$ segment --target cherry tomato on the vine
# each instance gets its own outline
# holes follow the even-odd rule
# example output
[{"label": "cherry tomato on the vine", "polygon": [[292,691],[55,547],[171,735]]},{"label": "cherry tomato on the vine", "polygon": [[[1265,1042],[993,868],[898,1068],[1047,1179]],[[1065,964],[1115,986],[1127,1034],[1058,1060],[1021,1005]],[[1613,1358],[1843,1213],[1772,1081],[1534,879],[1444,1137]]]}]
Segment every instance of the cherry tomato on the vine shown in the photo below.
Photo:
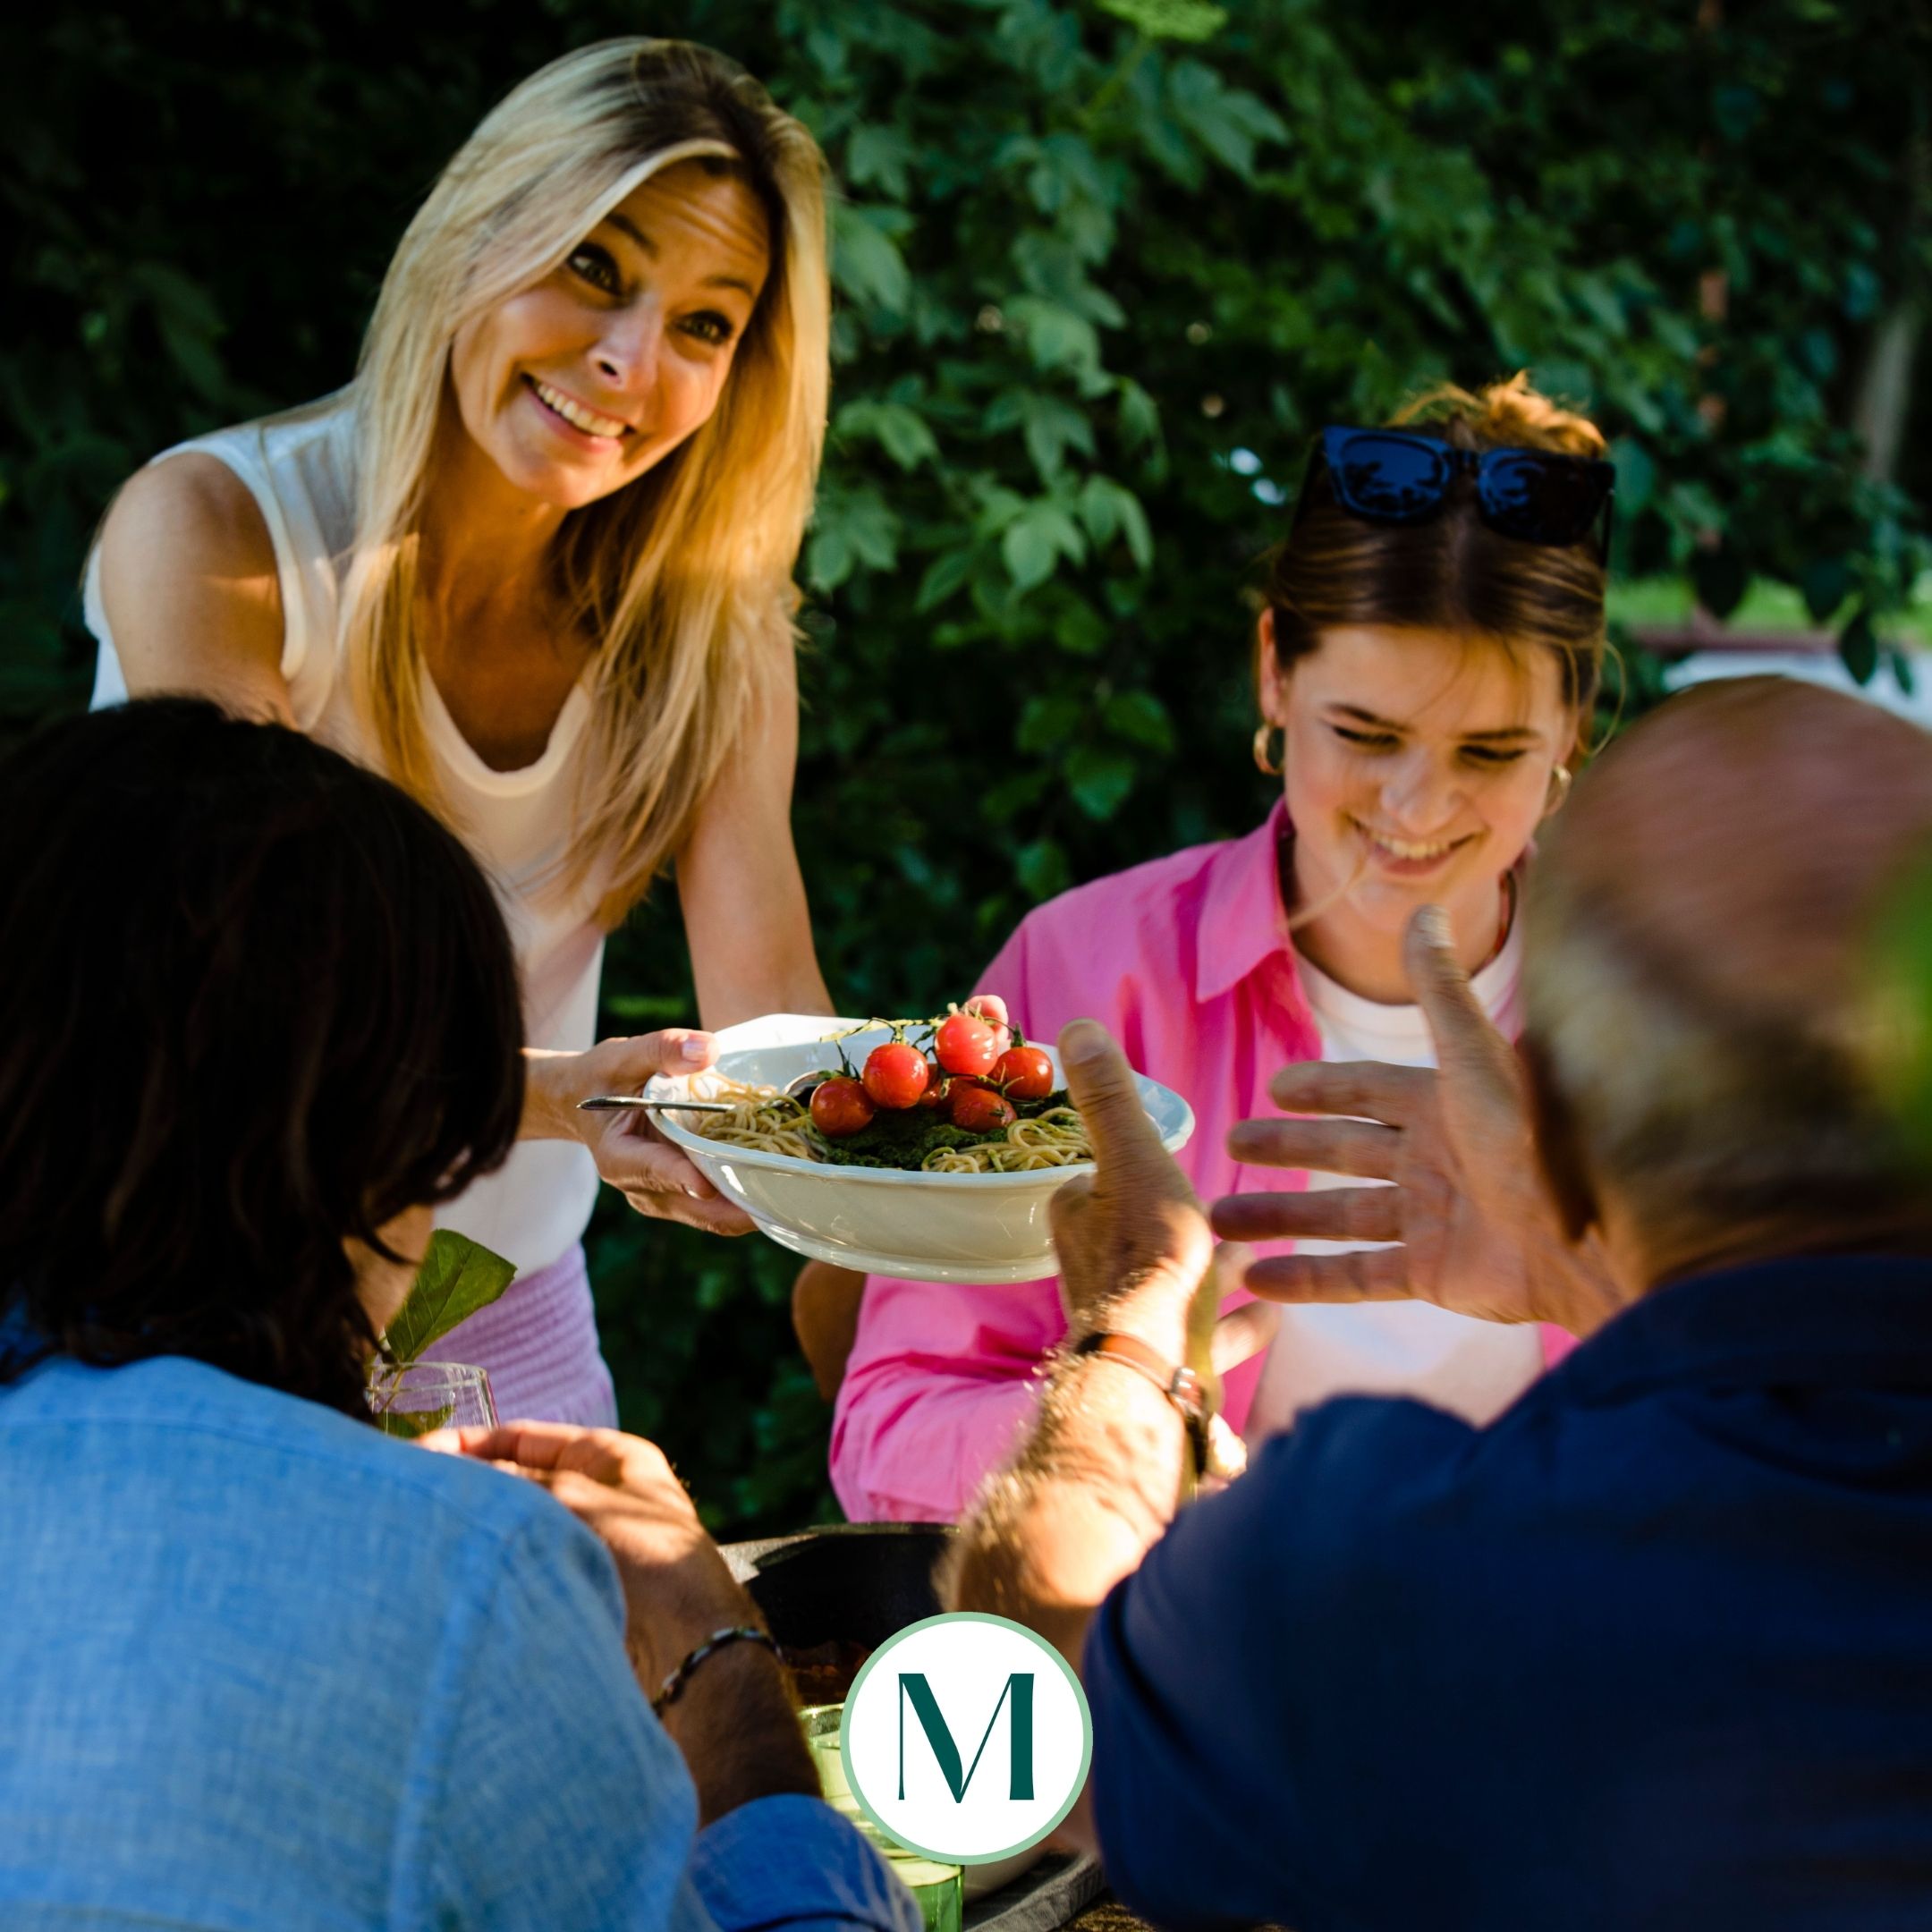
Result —
[{"label": "cherry tomato on the vine", "polygon": [[974,1083],[954,1082],[948,1112],[952,1124],[966,1131],[987,1133],[1011,1125],[1017,1117],[1014,1108],[1005,1097],[994,1089]]},{"label": "cherry tomato on the vine", "polygon": [[837,1074],[824,1080],[813,1089],[809,1108],[813,1123],[826,1138],[838,1139],[855,1134],[871,1123],[875,1116],[874,1106],[859,1080]]},{"label": "cherry tomato on the vine", "polygon": [[1046,1098],[1054,1089],[1055,1078],[1052,1062],[1043,1050],[1031,1046],[1013,1047],[1001,1055],[992,1070],[991,1079],[1013,1100],[1033,1101]]},{"label": "cherry tomato on the vine", "polygon": [[993,1028],[984,1020],[964,1012],[952,1013],[938,1026],[933,1045],[939,1065],[948,1073],[965,1076],[985,1075],[992,1069],[1000,1051]]},{"label": "cherry tomato on the vine", "polygon": [[921,1108],[945,1111],[953,1081],[951,1078],[936,1067],[930,1067],[928,1071],[928,1084],[920,1096],[918,1104]]},{"label": "cherry tomato on the vine", "polygon": [[996,1055],[1004,1052],[1012,1044],[1013,1037],[1006,1006],[1003,998],[996,995],[988,994],[975,996],[965,1002],[962,1009],[967,1014],[982,1020],[993,1031]]},{"label": "cherry tomato on the vine", "polygon": [[929,1082],[929,1065],[923,1054],[905,1041],[892,1041],[874,1048],[868,1057],[861,1074],[865,1091],[877,1106],[894,1110],[905,1110],[916,1105]]}]

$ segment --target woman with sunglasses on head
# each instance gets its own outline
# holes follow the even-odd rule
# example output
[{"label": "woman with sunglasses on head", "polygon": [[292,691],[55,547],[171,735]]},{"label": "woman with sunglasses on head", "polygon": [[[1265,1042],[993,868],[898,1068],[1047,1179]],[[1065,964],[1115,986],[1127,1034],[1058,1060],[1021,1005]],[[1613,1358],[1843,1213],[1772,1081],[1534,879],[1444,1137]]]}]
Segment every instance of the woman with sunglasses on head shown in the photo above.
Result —
[{"label": "woman with sunglasses on head", "polygon": [[[1265,1188],[1334,1185],[1334,1178],[1244,1166],[1227,1138],[1236,1123],[1268,1111],[1267,1081],[1286,1062],[1327,1058],[1430,1064],[1430,1037],[1402,973],[1402,940],[1411,913],[1426,902],[1445,909],[1458,954],[1492,1019],[1513,1035],[1519,1019],[1518,877],[1539,823],[1563,803],[1597,693],[1605,639],[1605,563],[1612,475],[1595,426],[1551,404],[1520,377],[1475,395],[1443,391],[1385,430],[1331,428],[1318,442],[1288,534],[1272,555],[1256,644],[1260,722],[1252,757],[1281,790],[1266,822],[1244,839],[1184,852],[1075,889],[1028,916],[982,979],[1028,1034],[1047,1038],[1081,1014],[1103,1021],[1140,1070],[1186,1095],[1198,1127],[1180,1158],[1203,1199]],[[853,1518],[954,1518],[1029,1415],[1038,1363],[1066,1333],[1055,1283],[974,1289],[871,1278],[839,1390],[831,1458],[835,1487]],[[1490,1325],[1416,1304],[1287,1307],[1267,1356],[1227,1376],[1224,1412],[1250,1439],[1289,1425],[1296,1412],[1337,1392],[1405,1391],[1480,1421],[1498,1414],[1538,1373],[1557,1335]],[[836,1289],[827,1272],[807,1270],[800,1300],[830,1303]]]},{"label": "woman with sunglasses on head", "polygon": [[296,727],[402,784],[462,836],[500,891],[517,945],[530,1054],[521,1138],[505,1167],[470,1186],[443,1218],[518,1264],[519,1280],[439,1352],[489,1368],[504,1413],[589,1423],[616,1419],[580,1242],[603,1177],[640,1211],[735,1234],[751,1224],[634,1112],[580,1113],[578,1101],[708,1063],[711,1042],[682,1030],[596,1044],[603,936],[674,862],[702,1023],[713,1029],[766,1011],[828,1011],[788,821],[797,735],[792,572],[812,497],[826,408],[829,311],[822,157],[808,132],[729,60],[683,43],[627,38],[572,53],[515,88],[455,156],[406,231],[386,274],[353,383],[316,404],[166,451],[122,489],[87,569],[86,618],[101,648],[96,705],[157,691],[194,691]]}]

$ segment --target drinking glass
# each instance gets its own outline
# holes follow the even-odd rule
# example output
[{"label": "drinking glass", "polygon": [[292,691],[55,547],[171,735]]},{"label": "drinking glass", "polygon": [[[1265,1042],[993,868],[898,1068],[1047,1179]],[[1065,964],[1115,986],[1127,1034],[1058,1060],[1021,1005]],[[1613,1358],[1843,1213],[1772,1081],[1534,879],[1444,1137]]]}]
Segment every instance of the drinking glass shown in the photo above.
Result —
[{"label": "drinking glass", "polygon": [[377,1424],[386,1433],[411,1440],[437,1428],[474,1425],[496,1426],[498,1420],[487,1371],[481,1367],[435,1361],[413,1363],[402,1369],[374,1369],[365,1394]]},{"label": "drinking glass", "polygon": [[878,1829],[862,1812],[845,1776],[839,1744],[843,1704],[809,1707],[800,1714],[826,1801],[886,1858],[896,1876],[908,1886],[919,1904],[927,1932],[962,1932],[963,1887],[961,1866],[936,1862],[903,1846]]}]

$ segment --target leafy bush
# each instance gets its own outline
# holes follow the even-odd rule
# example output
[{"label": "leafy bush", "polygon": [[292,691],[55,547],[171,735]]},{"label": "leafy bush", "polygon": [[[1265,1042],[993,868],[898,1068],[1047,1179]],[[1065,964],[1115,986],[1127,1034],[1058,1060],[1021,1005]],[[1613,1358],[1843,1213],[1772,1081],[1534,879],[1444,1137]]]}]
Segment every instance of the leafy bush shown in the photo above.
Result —
[{"label": "leafy bush", "polygon": [[[1628,0],[1352,9],[1336,0],[672,0],[645,14],[606,0],[487,1],[434,16],[341,0],[323,18],[250,0],[192,0],[159,18],[64,11],[38,61],[10,63],[13,304],[0,384],[10,439],[0,462],[0,711],[10,727],[84,699],[89,661],[71,592],[87,534],[114,484],[165,442],[338,383],[392,241],[437,166],[489,102],[540,61],[599,36],[645,30],[706,40],[741,58],[818,131],[838,174],[836,385],[822,505],[802,564],[810,594],[798,831],[829,981],[849,1011],[924,1010],[964,986],[1025,907],[1076,879],[1251,824],[1267,796],[1248,759],[1251,563],[1278,532],[1309,431],[1325,420],[1376,419],[1422,385],[1518,369],[1595,410],[1616,439],[1620,569],[1689,572],[1720,615],[1760,576],[1793,585],[1867,669],[1929,549],[1919,507],[1932,469],[1911,437],[1904,488],[1866,478],[1847,422],[1875,324],[1928,294],[1922,15],[1814,0],[1768,0],[1718,28]],[[823,1413],[792,1347],[784,1306],[792,1262],[762,1242],[721,1244],[641,1224],[617,1207],[599,1214],[593,1262],[627,1421],[664,1439],[721,1524],[768,1528],[825,1511]],[[614,942],[606,981],[611,1024],[631,1030],[690,1011],[669,888]],[[1655,691],[1655,665],[1631,658],[1631,708]]]}]

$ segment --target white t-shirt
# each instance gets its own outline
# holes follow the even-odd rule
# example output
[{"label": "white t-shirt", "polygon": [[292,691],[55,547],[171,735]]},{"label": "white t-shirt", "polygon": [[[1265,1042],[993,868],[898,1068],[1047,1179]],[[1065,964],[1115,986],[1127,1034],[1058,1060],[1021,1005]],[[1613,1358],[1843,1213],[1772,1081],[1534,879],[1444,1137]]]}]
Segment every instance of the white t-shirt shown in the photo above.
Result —
[{"label": "white t-shirt", "polygon": [[[595,919],[595,880],[566,899],[545,885],[545,875],[568,843],[579,757],[591,708],[587,679],[572,691],[536,763],[513,771],[492,770],[462,737],[426,670],[421,691],[425,729],[441,784],[467,845],[490,878],[508,925],[519,964],[526,1037],[530,1045],[579,1051],[594,1044],[604,934]],[[274,546],[285,623],[281,666],[297,724],[312,737],[374,770],[384,770],[382,756],[363,728],[340,657],[337,626],[339,580],[353,539],[353,416],[340,404],[294,419],[238,426],[180,445],[155,460],[192,450],[217,457],[247,485],[261,511]],[[575,1141],[520,1140],[504,1166],[439,1210],[437,1219],[504,1256],[527,1275],[561,1258],[583,1234],[599,1183],[589,1151]],[[98,550],[89,556],[84,589],[84,619],[99,646],[93,708],[124,701],[127,689],[100,595]]]},{"label": "white t-shirt", "polygon": [[[1290,1426],[1297,1413],[1337,1394],[1405,1393],[1480,1424],[1494,1419],[1540,1373],[1543,1364],[1540,1332],[1535,1326],[1493,1324],[1416,1301],[1284,1307],[1254,1396],[1245,1435],[1250,1444]],[[1345,989],[1300,956],[1298,973],[1321,1037],[1324,1062],[1369,1060],[1413,1067],[1434,1065],[1433,1043],[1420,1007],[1374,1003]],[[1513,1038],[1519,1030],[1521,964],[1521,920],[1516,920],[1498,956],[1474,976],[1472,988],[1490,1020]],[[1309,1190],[1385,1184],[1352,1177],[1310,1172]],[[1305,1241],[1295,1243],[1299,1254],[1335,1253],[1378,1244]]]}]

